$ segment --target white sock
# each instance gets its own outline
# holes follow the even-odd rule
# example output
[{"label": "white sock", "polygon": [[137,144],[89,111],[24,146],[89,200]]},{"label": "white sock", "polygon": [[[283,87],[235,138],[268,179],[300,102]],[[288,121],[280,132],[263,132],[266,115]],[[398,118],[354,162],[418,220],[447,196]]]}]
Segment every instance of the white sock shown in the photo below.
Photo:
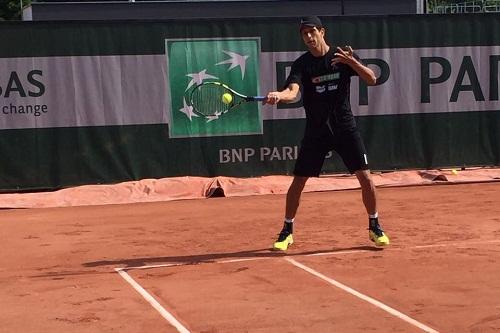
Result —
[{"label": "white sock", "polygon": [[294,222],[294,218],[288,219],[290,218],[285,218],[285,222],[288,223],[293,223]]},{"label": "white sock", "polygon": [[378,212],[373,213],[375,214],[369,214],[369,218],[378,218]]}]

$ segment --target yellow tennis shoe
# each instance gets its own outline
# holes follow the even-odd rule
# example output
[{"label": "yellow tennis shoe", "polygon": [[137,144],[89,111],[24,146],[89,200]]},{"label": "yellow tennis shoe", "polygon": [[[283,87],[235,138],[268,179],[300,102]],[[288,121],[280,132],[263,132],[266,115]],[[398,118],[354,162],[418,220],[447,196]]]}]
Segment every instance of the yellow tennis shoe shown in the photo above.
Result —
[{"label": "yellow tennis shoe", "polygon": [[369,221],[369,236],[370,240],[374,242],[376,246],[386,246],[390,244],[390,241],[388,237],[384,232],[380,226],[378,220],[378,218],[370,218]]},{"label": "yellow tennis shoe", "polygon": [[293,244],[293,234],[286,232],[282,231],[279,235],[277,240],[274,244],[273,246],[273,250],[287,251],[285,250],[287,250],[289,246]]},{"label": "yellow tennis shoe", "polygon": [[369,236],[370,240],[374,242],[376,246],[386,246],[390,244],[390,242],[389,238],[381,229],[375,230],[373,230],[369,229]]}]

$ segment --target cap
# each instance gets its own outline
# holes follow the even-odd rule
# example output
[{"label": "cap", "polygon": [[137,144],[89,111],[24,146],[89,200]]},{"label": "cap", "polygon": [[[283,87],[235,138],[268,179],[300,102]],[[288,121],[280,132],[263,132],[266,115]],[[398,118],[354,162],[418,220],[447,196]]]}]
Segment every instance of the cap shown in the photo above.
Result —
[{"label": "cap", "polygon": [[309,16],[305,17],[302,17],[300,23],[300,29],[305,26],[311,27],[322,28],[323,26],[321,20],[316,16]]}]

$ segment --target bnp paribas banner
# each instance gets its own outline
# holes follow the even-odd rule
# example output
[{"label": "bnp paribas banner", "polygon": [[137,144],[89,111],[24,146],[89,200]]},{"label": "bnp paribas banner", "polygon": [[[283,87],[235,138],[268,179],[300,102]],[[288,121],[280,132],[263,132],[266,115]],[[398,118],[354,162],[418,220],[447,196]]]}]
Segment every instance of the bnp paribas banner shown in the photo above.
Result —
[{"label": "bnp paribas banner", "polygon": [[[165,40],[166,53],[162,55],[131,55],[13,58],[0,58],[0,125],[2,129],[157,124],[169,124],[170,138],[262,134],[262,120],[304,118],[304,112],[300,103],[275,107],[263,106],[259,103],[249,103],[216,119],[202,118],[193,113],[188,96],[194,86],[206,81],[220,81],[247,95],[258,95],[279,88],[288,74],[291,64],[302,52],[260,52],[259,37],[242,39]],[[376,86],[368,87],[357,79],[353,79],[351,101],[353,112],[358,116],[487,111],[500,110],[499,81],[500,46],[477,46],[471,47],[399,48],[363,49],[356,50],[366,64],[376,72],[379,81]]]},{"label": "bnp paribas banner", "polygon": [[230,84],[231,88],[250,96],[258,95],[260,84],[260,38],[236,39],[232,38],[218,39],[205,39],[167,40],[165,45],[167,61],[167,91],[170,102],[168,111],[169,115],[169,128],[171,137],[186,137],[231,135],[262,134],[262,121],[259,103],[247,103],[242,105],[235,111],[207,118],[199,116],[193,112],[193,107],[190,103],[190,94],[195,87],[205,82],[214,81]]}]

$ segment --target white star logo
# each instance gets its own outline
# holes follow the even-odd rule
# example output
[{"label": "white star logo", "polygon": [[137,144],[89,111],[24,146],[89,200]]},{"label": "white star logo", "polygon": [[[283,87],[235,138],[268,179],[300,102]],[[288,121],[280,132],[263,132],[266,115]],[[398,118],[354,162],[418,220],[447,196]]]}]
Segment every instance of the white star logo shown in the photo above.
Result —
[{"label": "white star logo", "polygon": [[199,85],[206,79],[218,79],[218,77],[211,75],[206,73],[206,69],[205,69],[198,73],[185,74],[187,75],[185,76],[191,77],[191,80],[188,85],[185,91],[187,91],[190,87],[194,85],[194,84]]},{"label": "white star logo", "polygon": [[199,117],[198,115],[193,112],[193,108],[192,106],[187,104],[185,99],[183,99],[183,108],[179,109],[179,111],[183,113],[188,117],[190,121],[192,121],[192,117]]},{"label": "white star logo", "polygon": [[228,68],[228,71],[231,70],[236,67],[239,66],[241,70],[242,80],[244,77],[246,64],[246,60],[250,57],[247,55],[242,55],[232,52],[223,50],[223,52],[230,56],[230,58],[221,62],[220,62],[215,65],[230,64],[232,65]]},{"label": "white star logo", "polygon": [[211,122],[212,121],[217,120],[222,113],[223,112],[216,112],[213,116],[209,116],[205,117],[207,118],[207,123]]}]

